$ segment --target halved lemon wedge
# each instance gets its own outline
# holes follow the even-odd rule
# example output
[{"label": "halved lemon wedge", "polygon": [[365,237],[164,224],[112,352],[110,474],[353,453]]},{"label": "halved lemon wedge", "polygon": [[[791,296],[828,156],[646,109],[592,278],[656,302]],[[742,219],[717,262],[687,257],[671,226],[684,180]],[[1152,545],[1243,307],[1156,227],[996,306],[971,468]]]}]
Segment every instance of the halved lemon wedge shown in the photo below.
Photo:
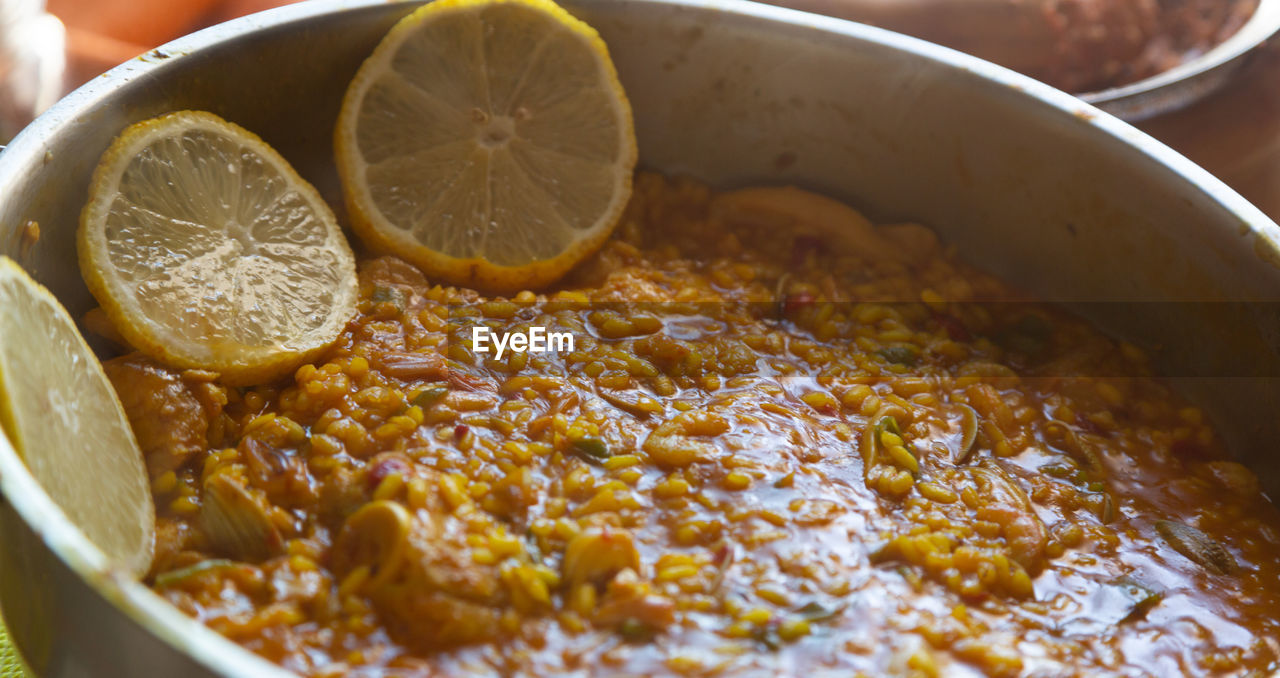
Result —
[{"label": "halved lemon wedge", "polygon": [[90,289],[123,337],[138,349],[172,366],[216,370],[230,384],[258,383],[290,371],[333,342],[354,313],[358,294],[353,255],[333,214],[318,192],[295,172],[288,162],[257,136],[208,112],[182,111],[135,124],[124,131],[107,150],[96,169],[78,235],[79,267]]},{"label": "halved lemon wedge", "polygon": [[0,424],[34,477],[73,523],[110,558],[138,577],[146,573],[153,558],[155,511],[141,453],[124,412],[97,358],[82,338],[69,314],[49,291],[36,283],[12,260],[0,256]]},{"label": "halved lemon wedge", "polygon": [[604,43],[596,31],[548,0],[436,0],[399,21],[361,67],[346,93],[335,134],[337,164],[353,226],[369,246],[410,260],[429,274],[453,283],[501,293],[541,286],[553,281],[597,248],[613,230],[628,200],[637,153],[630,107]]}]

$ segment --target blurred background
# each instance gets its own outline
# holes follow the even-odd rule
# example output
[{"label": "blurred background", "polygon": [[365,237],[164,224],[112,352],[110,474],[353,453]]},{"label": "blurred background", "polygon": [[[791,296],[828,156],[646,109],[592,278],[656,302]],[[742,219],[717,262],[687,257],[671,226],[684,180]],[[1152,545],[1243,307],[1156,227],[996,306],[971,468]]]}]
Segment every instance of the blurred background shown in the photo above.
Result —
[{"label": "blurred background", "polygon": [[0,144],[11,138],[36,115],[76,87],[116,65],[199,28],[289,3],[295,0],[46,0],[0,0]]},{"label": "blurred background", "polygon": [[[1102,90],[1140,80],[1203,54],[1236,33],[1263,4],[1275,15],[1280,0],[769,0],[775,4],[866,22],[920,37],[987,58],[1074,93]],[[10,138],[37,113],[77,86],[117,64],[199,28],[297,0],[46,0],[0,0],[0,143]],[[1280,40],[1274,37],[1260,48],[1251,51],[1240,68],[1203,99],[1174,111],[1137,121],[1137,125],[1210,170],[1276,219],[1280,221]]]},{"label": "blurred background", "polygon": [[47,0],[47,11],[60,19],[66,28],[68,64],[68,85],[75,86],[101,73],[115,65],[180,36],[206,26],[289,3],[297,0]]}]

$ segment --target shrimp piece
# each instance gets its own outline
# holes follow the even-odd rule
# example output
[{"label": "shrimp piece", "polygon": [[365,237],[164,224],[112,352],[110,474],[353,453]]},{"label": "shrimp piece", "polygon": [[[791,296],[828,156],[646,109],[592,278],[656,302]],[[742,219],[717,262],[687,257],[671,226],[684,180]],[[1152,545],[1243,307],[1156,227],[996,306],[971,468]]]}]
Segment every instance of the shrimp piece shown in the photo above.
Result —
[{"label": "shrimp piece", "polygon": [[672,600],[654,591],[649,583],[641,579],[633,569],[628,568],[620,571],[608,584],[594,618],[596,623],[607,626],[622,626],[624,634],[628,631],[627,625],[638,623],[648,630],[663,630],[675,622],[675,605]]},{"label": "shrimp piece", "polygon": [[968,469],[984,498],[984,505],[977,510],[977,518],[1000,524],[1012,558],[1032,573],[1038,572],[1043,564],[1048,537],[1047,529],[1035,512],[1031,502],[1024,491],[995,464],[972,467]]},{"label": "shrimp piece", "polygon": [[707,461],[715,455],[716,448],[713,442],[698,438],[713,438],[728,432],[730,428],[729,423],[718,415],[694,411],[681,414],[657,426],[646,439],[641,447],[656,464],[664,468],[681,468],[699,461]]},{"label": "shrimp piece", "polygon": [[640,566],[640,557],[630,533],[626,530],[606,527],[589,529],[572,538],[567,547],[562,565],[562,578],[569,583],[571,590],[585,583],[600,584],[624,569],[638,570]]}]

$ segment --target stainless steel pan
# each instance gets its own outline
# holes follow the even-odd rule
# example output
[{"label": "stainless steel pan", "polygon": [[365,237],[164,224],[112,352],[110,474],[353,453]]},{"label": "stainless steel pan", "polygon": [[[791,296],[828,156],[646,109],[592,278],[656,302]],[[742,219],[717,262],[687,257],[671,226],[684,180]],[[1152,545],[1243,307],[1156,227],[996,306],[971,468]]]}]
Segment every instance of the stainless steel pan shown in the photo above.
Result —
[{"label": "stainless steel pan", "polygon": [[[836,195],[882,219],[917,219],[935,227],[970,260],[1050,299],[1162,302],[1280,300],[1280,228],[1216,179],[1155,141],[1065,94],[959,53],[860,25],[736,0],[581,0],[568,6],[605,35],[634,107],[643,165],[667,171],[692,173],[717,184],[794,183]],[[177,108],[209,109],[260,134],[336,201],[330,142],[337,107],[349,77],[387,29],[415,5],[371,0],[315,0],[214,27],[170,44],[90,82],[40,118],[0,154],[0,251],[16,258],[79,315],[93,304],[77,270],[73,236],[92,168],[114,135],[129,123]],[[0,439],[0,601],[17,643],[37,672],[48,678],[99,676],[271,676],[283,673],[175,611],[145,588],[114,573],[37,488],[6,440]],[[1161,348],[1162,364],[1185,376],[1178,385],[1210,410],[1232,448],[1258,471],[1273,494],[1280,486],[1273,445],[1280,437],[1280,382],[1250,375],[1280,375],[1280,326],[1267,304],[1125,304],[1094,313],[1113,331]],[[38,221],[42,238],[27,251],[21,241],[27,222]],[[1148,306],[1173,310],[1161,316],[1141,313]]]}]

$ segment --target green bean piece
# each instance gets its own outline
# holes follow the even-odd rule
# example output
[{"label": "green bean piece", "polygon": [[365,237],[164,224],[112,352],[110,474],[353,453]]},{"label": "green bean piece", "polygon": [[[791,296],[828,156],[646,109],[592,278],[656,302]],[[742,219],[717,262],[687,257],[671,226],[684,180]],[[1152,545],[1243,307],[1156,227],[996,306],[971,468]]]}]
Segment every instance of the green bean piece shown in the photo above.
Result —
[{"label": "green bean piece", "polygon": [[913,445],[906,438],[902,433],[899,425],[895,417],[891,415],[886,415],[878,419],[874,429],[873,438],[874,436],[873,445],[878,448],[881,445],[880,434],[886,431],[899,437],[903,442],[903,447],[912,458],[915,459],[916,469],[911,471],[913,476],[918,478],[921,473],[919,466],[919,456]]},{"label": "green bean piece", "polygon": [[593,437],[586,437],[573,441],[572,445],[575,452],[589,461],[598,461],[607,459],[611,456],[608,450],[607,444],[599,438]]},{"label": "green bean piece", "polygon": [[915,347],[905,344],[894,344],[881,349],[876,353],[888,362],[909,367],[916,365],[919,359],[919,352]]},{"label": "green bean piece", "polygon": [[960,449],[956,459],[956,463],[963,463],[969,456],[973,450],[977,437],[979,426],[979,419],[977,413],[970,405],[960,404],[961,416],[961,434]]},{"label": "green bean piece", "polygon": [[237,565],[234,561],[223,559],[208,559],[186,567],[163,573],[157,576],[155,580],[156,587],[163,588],[177,584],[203,573],[233,567]]},{"label": "green bean piece", "polygon": [[626,618],[619,624],[617,632],[625,641],[633,643],[639,643],[648,642],[652,640],[654,636],[654,630],[642,621],[635,618]]},{"label": "green bean piece", "polygon": [[1099,511],[1099,518],[1102,523],[1107,524],[1115,520],[1116,514],[1116,508],[1114,500],[1110,493],[1103,491],[1102,494],[1103,499]]},{"label": "green bean piece", "polygon": [[1163,600],[1163,594],[1154,590],[1126,575],[1117,578],[1108,583],[1111,588],[1130,602],[1132,606],[1128,613],[1116,623],[1122,623],[1144,619],[1148,612]]},{"label": "green bean piece", "polygon": [[825,606],[816,601],[812,601],[797,609],[795,612],[808,622],[820,622],[829,620],[835,618],[842,612],[842,608]]},{"label": "green bean piece", "polygon": [[441,399],[448,393],[449,389],[443,386],[436,386],[425,389],[412,399],[412,404],[421,408],[425,409]]},{"label": "green bean piece", "polygon": [[993,338],[996,344],[1009,351],[1033,358],[1038,356],[1046,349],[1053,332],[1053,328],[1049,321],[1038,315],[1029,313],[1020,317],[1016,322],[1004,328]]},{"label": "green bean piece", "polygon": [[905,440],[902,435],[900,427],[895,417],[891,415],[886,415],[877,420],[876,426],[877,440],[879,432],[887,431]]},{"label": "green bean piece", "polygon": [[1073,484],[1079,485],[1084,482],[1084,474],[1078,465],[1072,460],[1066,457],[1062,457],[1057,460],[1040,466],[1039,470],[1043,473],[1051,477],[1069,481]]},{"label": "green bean piece", "polygon": [[777,651],[782,648],[783,642],[775,628],[767,627],[758,627],[753,630],[752,634],[753,638],[770,650]]}]

